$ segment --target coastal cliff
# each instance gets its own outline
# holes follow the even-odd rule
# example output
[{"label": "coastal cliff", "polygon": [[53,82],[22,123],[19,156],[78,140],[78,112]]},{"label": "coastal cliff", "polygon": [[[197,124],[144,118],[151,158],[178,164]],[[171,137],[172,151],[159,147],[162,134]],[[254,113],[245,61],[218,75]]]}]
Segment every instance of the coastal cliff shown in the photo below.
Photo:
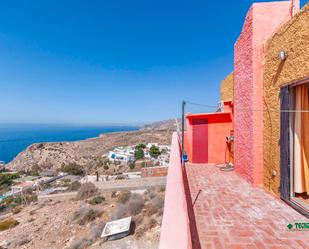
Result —
[{"label": "coastal cliff", "polygon": [[150,143],[148,142],[164,144],[170,144],[172,132],[175,130],[174,126],[171,121],[169,126],[164,125],[165,130],[153,128],[142,129],[137,131],[108,133],[100,135],[99,137],[75,142],[61,142],[39,143],[33,144],[16,156],[14,160],[7,165],[7,167],[18,171],[25,171],[30,170],[34,167],[38,167],[41,169],[56,170],[60,169],[63,165],[74,163],[83,166],[86,170],[95,167],[99,163],[103,155],[113,148],[119,146],[126,146],[141,143]]}]

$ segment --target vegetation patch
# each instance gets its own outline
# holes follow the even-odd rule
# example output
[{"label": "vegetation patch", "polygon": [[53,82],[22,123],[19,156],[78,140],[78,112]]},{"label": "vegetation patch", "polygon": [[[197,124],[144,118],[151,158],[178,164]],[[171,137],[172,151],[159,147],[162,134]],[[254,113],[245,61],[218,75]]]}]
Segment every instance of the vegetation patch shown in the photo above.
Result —
[{"label": "vegetation patch", "polygon": [[91,182],[87,182],[87,183],[82,184],[78,191],[77,196],[77,200],[82,200],[87,199],[97,194],[98,190],[96,186],[92,183]]},{"label": "vegetation patch", "polygon": [[18,221],[12,218],[11,218],[0,222],[0,231],[3,231],[14,227],[18,225],[19,223]]},{"label": "vegetation patch", "polygon": [[75,163],[69,163],[71,164],[63,165],[62,164],[61,171],[72,175],[79,175],[84,176],[85,174],[84,168],[82,166]]},{"label": "vegetation patch", "polygon": [[102,196],[96,196],[89,201],[87,202],[92,205],[97,205],[103,203],[105,200],[106,199]]},{"label": "vegetation patch", "polygon": [[95,209],[83,207],[76,211],[75,212],[73,216],[73,220],[77,222],[77,224],[82,225],[84,225],[94,220],[98,217],[102,215],[103,213],[102,211]]}]

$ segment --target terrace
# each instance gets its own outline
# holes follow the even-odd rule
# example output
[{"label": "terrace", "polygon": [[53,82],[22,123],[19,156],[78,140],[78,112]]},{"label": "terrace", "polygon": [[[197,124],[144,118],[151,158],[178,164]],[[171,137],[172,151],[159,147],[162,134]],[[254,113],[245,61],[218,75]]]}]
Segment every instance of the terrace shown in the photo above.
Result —
[{"label": "terrace", "polygon": [[268,193],[263,188],[253,186],[234,171],[227,172],[221,170],[213,164],[188,164],[184,167],[181,166],[178,138],[175,132],[172,143],[171,160],[168,177],[160,243],[160,249],[168,249],[172,248],[183,249],[225,248],[229,249],[236,248],[283,248],[305,248],[309,243],[308,231],[297,231],[293,228],[289,229],[286,225],[301,222],[309,222],[306,218],[282,201]]}]

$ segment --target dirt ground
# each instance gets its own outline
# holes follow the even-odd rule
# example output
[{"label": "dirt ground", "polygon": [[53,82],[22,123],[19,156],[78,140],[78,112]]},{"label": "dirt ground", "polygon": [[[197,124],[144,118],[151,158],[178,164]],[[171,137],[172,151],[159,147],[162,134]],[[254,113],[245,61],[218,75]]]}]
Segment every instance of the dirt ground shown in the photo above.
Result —
[{"label": "dirt ground", "polygon": [[[92,205],[88,203],[90,201],[81,200],[46,201],[39,203],[33,203],[28,206],[23,208],[21,212],[14,214],[10,213],[6,218],[15,218],[19,223],[16,227],[0,232],[0,248],[25,248],[38,249],[47,248],[54,249],[65,248],[70,249],[93,248],[120,249],[154,249],[158,247],[161,223],[163,210],[151,216],[156,220],[155,225],[147,228],[142,236],[136,236],[133,230],[130,235],[122,239],[111,241],[105,241],[100,237],[105,223],[112,220],[114,214],[119,205],[124,205],[119,203],[113,193],[104,193],[105,201],[97,205]],[[91,221],[82,222],[75,220],[76,212],[89,209],[100,210],[101,214]],[[143,200],[147,200],[145,205],[150,202],[153,197],[158,194],[164,200],[164,193],[162,190],[157,192],[153,191],[147,195],[147,192],[143,194]],[[138,215],[143,217],[143,225],[147,219],[148,219],[144,209]],[[136,224],[136,232],[139,224]],[[0,217],[0,221],[4,219]]]}]

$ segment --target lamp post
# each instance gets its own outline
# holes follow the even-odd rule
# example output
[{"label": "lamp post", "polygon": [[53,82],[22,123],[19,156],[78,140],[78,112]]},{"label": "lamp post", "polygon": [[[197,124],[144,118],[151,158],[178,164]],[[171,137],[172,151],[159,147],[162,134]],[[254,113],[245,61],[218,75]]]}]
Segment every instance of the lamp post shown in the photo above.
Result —
[{"label": "lamp post", "polygon": [[184,122],[185,116],[185,107],[186,103],[183,99],[182,104],[182,134],[181,149],[181,161],[183,166],[184,164],[184,130],[185,122],[184,124],[185,120]]}]

